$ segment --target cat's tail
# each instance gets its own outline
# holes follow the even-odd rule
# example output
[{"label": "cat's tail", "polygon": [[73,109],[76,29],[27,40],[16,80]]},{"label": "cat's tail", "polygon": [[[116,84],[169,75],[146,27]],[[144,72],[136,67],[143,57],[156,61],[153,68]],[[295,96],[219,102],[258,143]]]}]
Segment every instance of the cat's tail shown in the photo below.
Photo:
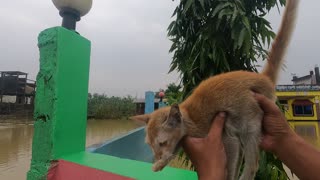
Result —
[{"label": "cat's tail", "polygon": [[287,48],[290,41],[293,30],[295,26],[296,17],[298,9],[299,0],[287,0],[285,10],[282,19],[281,25],[279,30],[272,44],[271,50],[269,53],[268,60],[262,72],[262,73],[270,78],[274,84],[275,85],[276,85],[278,76],[279,73],[284,60],[283,60],[286,53]]}]

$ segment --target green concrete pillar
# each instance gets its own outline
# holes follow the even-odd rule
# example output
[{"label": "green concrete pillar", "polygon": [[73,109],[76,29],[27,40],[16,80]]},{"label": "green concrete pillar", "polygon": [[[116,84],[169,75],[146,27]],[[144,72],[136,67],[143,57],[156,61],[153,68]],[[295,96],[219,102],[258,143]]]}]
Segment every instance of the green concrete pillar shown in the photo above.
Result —
[{"label": "green concrete pillar", "polygon": [[45,30],[41,32],[38,38],[38,45],[40,52],[40,70],[37,76],[37,84],[34,117],[34,132],[31,167],[27,175],[28,180],[46,179],[48,170],[54,163],[58,159],[62,156],[77,152],[85,151],[87,107],[90,54],[90,41],[86,39],[74,32],[61,27],[56,27]]}]

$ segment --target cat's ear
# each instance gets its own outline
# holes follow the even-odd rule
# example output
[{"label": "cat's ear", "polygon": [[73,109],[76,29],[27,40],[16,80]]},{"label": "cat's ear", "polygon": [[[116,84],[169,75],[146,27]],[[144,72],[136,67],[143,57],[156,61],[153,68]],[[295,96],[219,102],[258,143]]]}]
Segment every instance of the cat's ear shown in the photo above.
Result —
[{"label": "cat's ear", "polygon": [[171,107],[170,112],[165,124],[171,128],[175,128],[180,126],[181,125],[182,117],[178,104],[173,104]]},{"label": "cat's ear", "polygon": [[143,122],[146,124],[149,122],[150,116],[149,114],[143,114],[145,115],[141,115],[133,116],[128,119],[133,120],[134,120],[138,121]]}]

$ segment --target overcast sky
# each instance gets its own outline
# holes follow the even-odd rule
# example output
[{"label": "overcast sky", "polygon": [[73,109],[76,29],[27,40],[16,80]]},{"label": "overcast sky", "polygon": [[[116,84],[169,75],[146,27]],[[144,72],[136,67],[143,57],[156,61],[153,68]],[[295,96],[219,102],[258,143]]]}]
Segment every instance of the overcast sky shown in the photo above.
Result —
[{"label": "overcast sky", "polygon": [[[92,9],[77,25],[77,31],[85,37],[91,40],[92,44],[89,91],[118,96],[129,95],[142,97],[146,90],[156,91],[160,88],[164,88],[171,82],[179,82],[177,73],[167,74],[171,60],[172,55],[168,53],[171,44],[166,35],[167,26],[172,20],[171,15],[178,1],[164,0],[94,0]],[[30,78],[35,79],[39,67],[39,55],[37,45],[37,37],[40,31],[61,24],[61,18],[50,0],[12,0],[2,2],[0,9],[0,41],[0,70],[17,70],[29,73]],[[320,1],[310,0],[300,2],[300,10],[296,30],[286,58],[286,69],[281,73],[280,84],[291,84],[291,73],[295,73],[299,76],[307,75],[319,61],[320,23],[318,9]],[[276,31],[282,18],[276,9],[267,16]]]}]

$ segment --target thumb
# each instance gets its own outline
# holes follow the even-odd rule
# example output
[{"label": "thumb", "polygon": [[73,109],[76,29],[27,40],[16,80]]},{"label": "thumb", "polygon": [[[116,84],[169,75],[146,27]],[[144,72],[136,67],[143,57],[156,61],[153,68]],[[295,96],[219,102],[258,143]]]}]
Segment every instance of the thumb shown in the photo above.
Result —
[{"label": "thumb", "polygon": [[279,109],[275,104],[275,102],[269,99],[263,95],[256,93],[254,97],[255,97],[255,98],[259,104],[262,110],[266,113],[273,113],[278,111]]},{"label": "thumb", "polygon": [[224,112],[220,112],[214,119],[211,125],[210,132],[209,130],[208,137],[210,137],[221,136],[223,129],[226,116],[226,113]]}]

